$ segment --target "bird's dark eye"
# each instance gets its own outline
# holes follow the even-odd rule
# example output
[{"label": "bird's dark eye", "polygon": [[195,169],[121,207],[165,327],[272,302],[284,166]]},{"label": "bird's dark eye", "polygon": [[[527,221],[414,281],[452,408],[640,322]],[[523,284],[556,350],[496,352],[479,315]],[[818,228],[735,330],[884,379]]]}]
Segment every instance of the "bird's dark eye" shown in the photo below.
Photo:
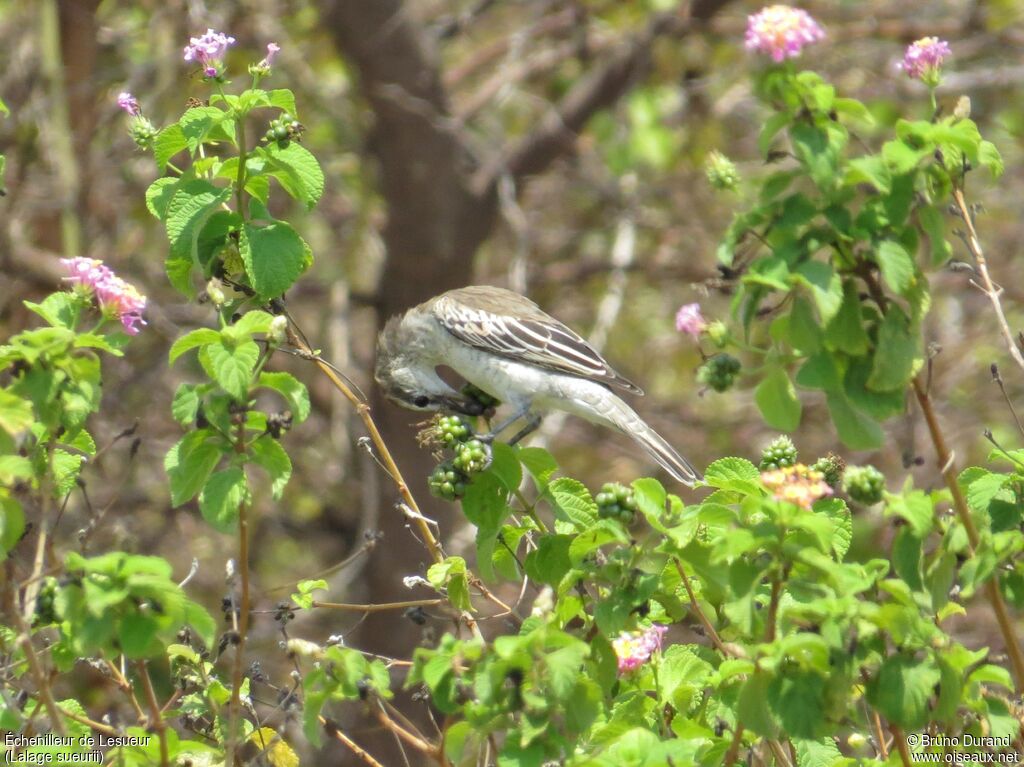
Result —
[{"label": "bird's dark eye", "polygon": [[427,407],[429,403],[429,397],[421,395],[414,398],[413,403],[416,407],[423,408]]}]

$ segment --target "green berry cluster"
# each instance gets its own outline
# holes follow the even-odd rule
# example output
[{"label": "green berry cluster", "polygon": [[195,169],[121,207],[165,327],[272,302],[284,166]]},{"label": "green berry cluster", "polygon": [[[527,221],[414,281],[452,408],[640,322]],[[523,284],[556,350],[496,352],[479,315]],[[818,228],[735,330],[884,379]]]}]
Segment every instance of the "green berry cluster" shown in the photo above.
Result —
[{"label": "green berry cluster", "polygon": [[43,626],[56,623],[59,619],[55,611],[55,603],[58,585],[56,578],[47,576],[43,581],[36,598],[35,613],[33,626]]},{"label": "green berry cluster", "polygon": [[717,151],[713,151],[708,155],[705,165],[706,177],[713,188],[724,191],[736,189],[741,179],[740,175],[735,165],[728,157]]},{"label": "green berry cluster", "polygon": [[283,147],[290,139],[299,139],[305,127],[293,117],[290,113],[284,112],[276,119],[270,121],[269,128],[265,134],[264,139],[267,143],[276,142]]},{"label": "green berry cluster", "polygon": [[700,367],[697,372],[697,381],[717,392],[724,392],[731,388],[735,382],[741,369],[741,362],[730,354],[721,353],[708,358]]},{"label": "green berry cluster", "polygon": [[490,448],[476,437],[471,422],[459,415],[437,416],[431,429],[426,432],[428,441],[439,443],[453,454],[452,458],[443,462],[436,467],[428,478],[428,485],[432,494],[440,498],[451,501],[462,497],[473,475],[487,468],[491,461]]},{"label": "green berry cluster", "polygon": [[129,131],[133,140],[139,148],[146,150],[151,148],[158,132],[155,126],[146,118],[139,116],[133,119]]},{"label": "green berry cluster", "polygon": [[598,508],[598,513],[601,518],[608,519],[617,519],[627,525],[633,521],[638,510],[633,490],[619,483],[605,483],[595,498]]},{"label": "green berry cluster", "polygon": [[792,440],[788,436],[782,435],[770,442],[763,450],[759,467],[761,471],[771,471],[792,466],[796,464],[798,456],[797,450]]},{"label": "green berry cluster", "polygon": [[813,464],[812,468],[822,474],[826,483],[834,488],[839,486],[842,481],[845,469],[845,463],[843,459],[833,453],[829,453],[828,455],[819,459]]},{"label": "green berry cluster", "polygon": [[471,383],[467,383],[461,390],[462,394],[478,403],[484,411],[497,407],[501,404],[499,400]]},{"label": "green berry cluster", "polygon": [[446,500],[453,501],[461,497],[465,491],[467,476],[462,472],[455,469],[452,461],[446,461],[435,467],[428,479],[428,485],[431,493],[435,496]]},{"label": "green berry cluster", "polygon": [[435,427],[438,440],[447,448],[466,441],[473,433],[473,427],[469,421],[458,415],[439,416]]},{"label": "green berry cluster", "polygon": [[472,439],[458,446],[452,463],[455,468],[468,476],[486,469],[490,462],[489,450],[485,444],[477,439]]},{"label": "green berry cluster", "polygon": [[885,487],[885,479],[881,472],[871,465],[866,466],[856,466],[847,468],[843,477],[844,490],[852,500],[865,505],[872,505],[882,500]]}]

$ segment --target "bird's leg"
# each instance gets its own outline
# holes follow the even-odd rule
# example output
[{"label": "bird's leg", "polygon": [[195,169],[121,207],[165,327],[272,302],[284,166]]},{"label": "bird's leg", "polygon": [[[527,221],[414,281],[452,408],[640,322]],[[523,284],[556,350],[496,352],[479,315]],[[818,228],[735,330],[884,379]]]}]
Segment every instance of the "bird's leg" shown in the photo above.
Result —
[{"label": "bird's leg", "polygon": [[527,402],[519,407],[511,416],[501,422],[496,426],[492,428],[490,432],[486,434],[476,436],[480,441],[489,444],[494,441],[501,432],[505,430],[515,422],[529,414],[531,403]]},{"label": "bird's leg", "polygon": [[508,442],[509,445],[516,445],[523,439],[535,431],[540,425],[543,419],[540,413],[532,415],[523,428],[512,437]]}]

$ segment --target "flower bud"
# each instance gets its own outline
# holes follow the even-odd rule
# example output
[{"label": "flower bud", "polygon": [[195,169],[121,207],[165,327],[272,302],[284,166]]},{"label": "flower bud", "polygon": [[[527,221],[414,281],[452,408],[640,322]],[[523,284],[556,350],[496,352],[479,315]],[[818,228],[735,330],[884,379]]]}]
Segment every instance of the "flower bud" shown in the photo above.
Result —
[{"label": "flower bud", "polygon": [[723,154],[717,151],[712,151],[708,156],[705,163],[705,172],[708,180],[712,187],[719,190],[728,191],[736,189],[741,178],[735,164]]},{"label": "flower bud", "polygon": [[282,345],[287,339],[288,320],[286,316],[282,315],[276,315],[272,321],[267,336],[270,341],[276,345]]},{"label": "flower bud", "polygon": [[223,284],[219,278],[211,278],[207,284],[206,289],[207,296],[212,304],[218,308],[224,304],[226,300],[226,296],[223,289]]}]

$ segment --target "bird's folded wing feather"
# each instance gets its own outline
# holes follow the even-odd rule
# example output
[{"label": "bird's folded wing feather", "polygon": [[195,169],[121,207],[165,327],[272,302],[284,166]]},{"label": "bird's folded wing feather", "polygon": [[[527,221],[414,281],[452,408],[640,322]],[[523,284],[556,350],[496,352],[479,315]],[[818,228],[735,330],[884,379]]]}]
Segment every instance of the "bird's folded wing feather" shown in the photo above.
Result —
[{"label": "bird's folded wing feather", "polygon": [[642,390],[612,369],[603,357],[575,332],[539,309],[533,302],[514,292],[488,286],[474,286],[447,292],[434,301],[432,310],[435,317],[447,331],[466,344],[485,351],[555,371],[585,378],[640,394]]}]

